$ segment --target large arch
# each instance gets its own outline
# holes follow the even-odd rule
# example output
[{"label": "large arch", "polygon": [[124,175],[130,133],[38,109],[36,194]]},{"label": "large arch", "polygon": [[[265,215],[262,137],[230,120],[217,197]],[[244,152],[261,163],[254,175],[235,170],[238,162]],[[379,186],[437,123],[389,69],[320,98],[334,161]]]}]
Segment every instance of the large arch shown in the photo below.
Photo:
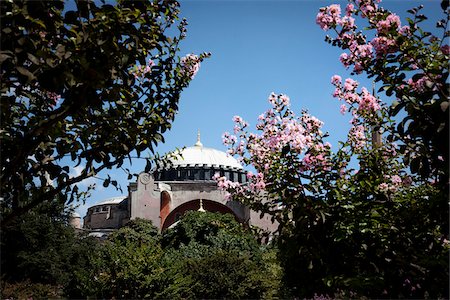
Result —
[{"label": "large arch", "polygon": [[[189,201],[182,204],[170,212],[162,223],[161,230],[164,230],[179,220],[180,217],[184,215],[188,211],[194,211],[199,210],[200,206],[200,199],[195,199],[190,201]],[[213,212],[228,213],[234,216],[238,222],[242,222],[233,211],[232,209],[218,202],[204,199],[202,199],[202,203],[203,209],[209,212]]]}]

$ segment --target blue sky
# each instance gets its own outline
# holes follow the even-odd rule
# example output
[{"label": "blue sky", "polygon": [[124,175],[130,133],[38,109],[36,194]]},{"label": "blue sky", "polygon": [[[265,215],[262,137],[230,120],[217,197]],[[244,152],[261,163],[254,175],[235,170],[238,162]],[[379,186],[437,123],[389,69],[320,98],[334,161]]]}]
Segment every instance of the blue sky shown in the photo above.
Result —
[{"label": "blue sky", "polygon": [[[327,44],[324,40],[326,34],[314,21],[320,7],[339,2],[344,8],[346,1],[289,1],[241,0],[214,1],[186,0],[181,2],[181,16],[187,18],[189,25],[186,39],[182,42],[180,55],[191,53],[211,52],[212,56],[202,63],[200,70],[190,85],[182,94],[178,113],[171,130],[164,135],[166,142],[156,148],[160,154],[185,146],[191,146],[196,142],[197,130],[201,130],[201,138],[203,145],[225,151],[221,137],[224,131],[232,131],[233,126],[232,117],[239,114],[254,128],[257,116],[269,108],[267,98],[271,92],[287,94],[291,98],[292,107],[297,113],[306,108],[313,115],[325,122],[324,130],[330,133],[329,141],[337,150],[338,140],[345,140],[349,127],[349,116],[342,116],[339,112],[340,103],[331,96],[333,88],[329,81],[334,74],[338,74],[345,78],[351,76],[338,60],[342,50]],[[400,15],[405,25],[406,10],[425,2],[425,14],[435,23],[440,15],[440,1],[415,1],[385,0],[381,5]],[[96,182],[98,186],[88,201],[76,210],[84,217],[87,207],[104,199],[122,194],[113,187],[103,188],[100,180],[91,179],[87,182]],[[109,174],[119,181],[126,195],[128,182],[125,173],[119,170],[110,170]],[[139,173],[145,168],[145,161],[136,159],[131,167],[132,172]],[[366,86],[371,87],[372,83],[364,78],[352,76]],[[100,177],[106,177],[104,172]]]}]

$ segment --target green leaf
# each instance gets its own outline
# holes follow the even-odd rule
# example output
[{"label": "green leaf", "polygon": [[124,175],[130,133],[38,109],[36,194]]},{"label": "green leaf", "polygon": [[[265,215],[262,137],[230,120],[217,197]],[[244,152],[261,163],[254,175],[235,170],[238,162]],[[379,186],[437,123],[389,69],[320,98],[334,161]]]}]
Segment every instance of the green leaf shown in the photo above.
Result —
[{"label": "green leaf", "polygon": [[33,73],[32,73],[27,69],[23,67],[20,66],[16,68],[19,73],[27,77],[28,82],[32,81],[32,80],[36,79],[36,78]]}]

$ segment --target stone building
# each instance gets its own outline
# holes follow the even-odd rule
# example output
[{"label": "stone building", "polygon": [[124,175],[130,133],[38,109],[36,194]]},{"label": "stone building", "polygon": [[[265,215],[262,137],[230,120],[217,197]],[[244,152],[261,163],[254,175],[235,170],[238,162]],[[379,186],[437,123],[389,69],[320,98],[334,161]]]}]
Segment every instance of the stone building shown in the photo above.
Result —
[{"label": "stone building", "polygon": [[130,220],[138,218],[148,219],[161,231],[173,225],[186,211],[195,210],[202,210],[232,214],[240,222],[259,227],[274,232],[277,224],[272,224],[268,215],[260,218],[260,214],[252,211],[247,207],[236,201],[227,198],[225,192],[218,190],[216,183],[212,178],[215,173],[226,176],[229,180],[246,184],[246,173],[237,160],[221,151],[203,146],[198,135],[197,143],[193,146],[185,148],[181,151],[180,155],[170,159],[170,163],[165,167],[158,168],[150,173],[141,173],[138,177],[137,181],[129,184],[127,196],[111,198],[90,207],[84,219],[84,228],[96,232],[100,235],[121,227]]}]

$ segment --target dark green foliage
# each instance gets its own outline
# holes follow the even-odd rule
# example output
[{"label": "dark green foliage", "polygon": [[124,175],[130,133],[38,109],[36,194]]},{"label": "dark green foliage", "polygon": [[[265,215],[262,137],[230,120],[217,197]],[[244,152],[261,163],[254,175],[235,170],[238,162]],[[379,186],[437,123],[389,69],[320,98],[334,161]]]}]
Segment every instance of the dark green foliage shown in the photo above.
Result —
[{"label": "dark green foliage", "polygon": [[265,252],[271,251],[263,248],[256,241],[255,237],[240,224],[231,215],[216,213],[188,212],[176,227],[167,231],[163,236],[162,240],[167,261],[171,273],[184,278],[181,282],[175,280],[160,294],[164,298],[205,298],[209,299],[228,298],[250,298],[273,297],[279,282],[279,273],[269,270],[275,263],[263,259]]},{"label": "dark green foliage", "polygon": [[316,293],[320,293],[332,295],[340,290],[345,296],[362,295],[372,298],[431,298],[448,297],[448,255],[449,247],[438,221],[432,217],[435,212],[433,205],[440,196],[433,188],[426,187],[412,189],[403,195],[399,195],[390,202],[378,202],[364,199],[361,194],[336,202],[329,207],[325,221],[298,222],[296,227],[282,233],[279,244],[281,262],[285,272],[285,282],[293,294],[311,297]]},{"label": "dark green foliage", "polygon": [[[72,285],[73,274],[87,267],[88,255],[95,247],[96,243],[93,239],[77,235],[72,227],[68,225],[69,212],[63,210],[63,206],[55,203],[42,204],[18,218],[12,223],[2,229],[1,236],[1,261],[2,279],[4,286],[9,286],[11,291],[19,292],[34,291],[26,288],[27,284],[13,284],[17,282],[28,282],[36,285],[36,293],[27,295],[39,297],[43,296],[37,291],[58,291],[62,295],[64,287]],[[9,296],[3,293],[1,298]],[[54,293],[49,295],[55,297]]]},{"label": "dark green foliage", "polygon": [[159,237],[156,229],[149,221],[141,220],[135,220],[129,222],[126,226],[115,232],[90,255],[90,261],[89,268],[82,272],[77,273],[79,293],[83,296],[94,296],[104,298],[154,298],[156,294],[161,288],[159,285],[159,278],[163,271],[160,261],[162,260],[163,253],[159,243]]},{"label": "dark green foliage", "polygon": [[97,250],[90,255],[90,266],[88,270],[78,273],[78,286],[82,296],[92,296],[105,298],[153,298],[174,299],[187,298],[191,299],[204,298],[252,298],[271,297],[276,294],[280,271],[269,250],[263,250],[254,237],[229,215],[195,212],[187,213],[174,229],[170,229],[161,236],[156,231],[149,221],[141,220],[132,221],[109,237]]},{"label": "dark green foliage", "polygon": [[[237,222],[232,215],[216,213],[188,212],[178,225],[164,233],[162,241],[162,247],[177,250],[181,250],[187,247],[206,247],[216,249],[221,249],[228,252],[251,253],[256,256],[259,252],[259,246],[254,237],[242,227],[243,225]],[[201,250],[197,255],[195,249],[187,255],[193,256],[202,255]]]}]

